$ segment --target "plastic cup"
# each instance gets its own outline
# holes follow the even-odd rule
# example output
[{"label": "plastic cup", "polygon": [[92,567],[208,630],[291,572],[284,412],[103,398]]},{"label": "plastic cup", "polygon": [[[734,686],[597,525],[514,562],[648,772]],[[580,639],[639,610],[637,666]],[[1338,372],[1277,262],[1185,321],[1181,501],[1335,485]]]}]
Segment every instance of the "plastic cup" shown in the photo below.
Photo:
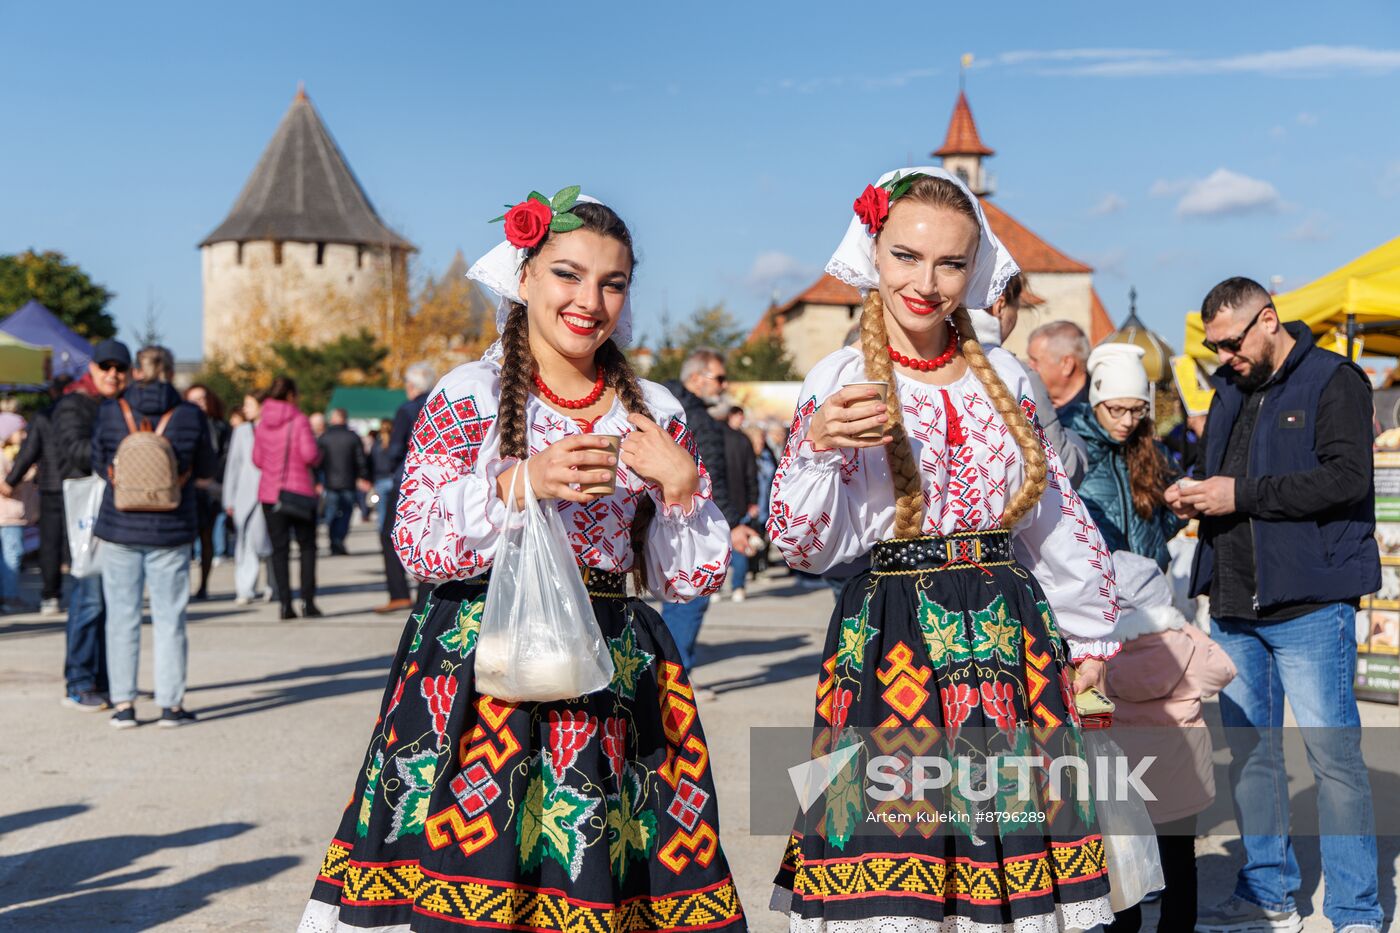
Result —
[{"label": "plastic cup", "polygon": [[[890,385],[885,382],[858,382],[849,384],[846,388],[871,388],[875,389],[882,404],[887,404]],[[878,426],[854,437],[863,440],[877,440],[884,436],[886,426]]]},{"label": "plastic cup", "polygon": [[[617,468],[615,464],[612,477],[610,482],[581,487],[582,492],[592,495],[612,495],[616,489]],[[597,449],[604,449],[620,461],[619,455],[621,440],[620,435],[609,435],[597,434],[592,436],[609,442],[608,448],[594,448]]]}]

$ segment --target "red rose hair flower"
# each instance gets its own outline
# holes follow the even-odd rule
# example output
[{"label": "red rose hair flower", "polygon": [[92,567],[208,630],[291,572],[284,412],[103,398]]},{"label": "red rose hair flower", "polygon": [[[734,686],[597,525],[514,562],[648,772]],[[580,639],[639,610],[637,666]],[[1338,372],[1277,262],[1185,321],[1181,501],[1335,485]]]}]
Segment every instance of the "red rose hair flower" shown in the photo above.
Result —
[{"label": "red rose hair flower", "polygon": [[853,205],[853,210],[872,236],[878,234],[889,213],[890,195],[886,188],[868,185]]},{"label": "red rose hair flower", "polygon": [[534,247],[542,241],[549,230],[553,215],[553,211],[550,205],[530,197],[511,208],[504,216],[504,230],[506,239],[518,249],[526,249]]}]

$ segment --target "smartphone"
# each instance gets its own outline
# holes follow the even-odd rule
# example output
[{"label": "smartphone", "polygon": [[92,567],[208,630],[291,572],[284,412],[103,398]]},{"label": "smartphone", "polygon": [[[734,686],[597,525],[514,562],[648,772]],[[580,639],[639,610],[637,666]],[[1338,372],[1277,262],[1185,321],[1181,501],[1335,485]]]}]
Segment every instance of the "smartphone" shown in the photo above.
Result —
[{"label": "smartphone", "polygon": [[1114,703],[1096,687],[1091,687],[1075,696],[1076,711],[1082,716],[1099,716],[1113,713],[1116,708]]}]

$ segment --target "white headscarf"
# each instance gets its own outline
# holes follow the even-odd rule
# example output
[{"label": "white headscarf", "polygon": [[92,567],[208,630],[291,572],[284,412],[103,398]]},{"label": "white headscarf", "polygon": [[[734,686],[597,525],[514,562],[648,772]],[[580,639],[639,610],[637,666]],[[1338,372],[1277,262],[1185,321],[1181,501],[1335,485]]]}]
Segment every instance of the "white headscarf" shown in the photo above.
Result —
[{"label": "white headscarf", "polygon": [[[498,333],[503,333],[512,303],[521,303],[519,291],[520,271],[528,250],[516,248],[508,241],[503,241],[469,267],[467,277],[483,285],[498,297],[495,322]],[[632,318],[629,287],[618,322],[611,338],[620,348],[630,345],[632,338]],[[499,363],[503,357],[503,344],[498,338],[483,354],[483,360]],[[601,201],[586,195],[580,195],[577,201],[603,205]]]},{"label": "white headscarf", "polygon": [[[962,302],[969,308],[988,308],[995,302],[1009,279],[1019,271],[1018,266],[991,229],[978,199],[961,179],[941,168],[923,166],[903,168],[883,174],[875,184],[884,185],[896,176],[922,175],[949,180],[964,192],[973,206],[980,229],[980,236],[976,256],[969,277],[969,286]],[[878,287],[879,279],[874,260],[874,238],[859,217],[853,214],[845,235],[826,267],[827,273],[859,289],[863,294]]]}]

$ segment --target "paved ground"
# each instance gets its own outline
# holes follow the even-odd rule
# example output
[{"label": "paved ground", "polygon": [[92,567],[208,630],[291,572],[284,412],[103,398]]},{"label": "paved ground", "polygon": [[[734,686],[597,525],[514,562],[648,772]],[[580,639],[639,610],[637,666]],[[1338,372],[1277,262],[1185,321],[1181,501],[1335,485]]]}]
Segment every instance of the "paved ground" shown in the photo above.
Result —
[{"label": "paved ground", "polygon": [[[60,708],[63,621],[31,616],[0,616],[0,692],[4,745],[0,766],[0,930],[292,930],[325,847],[348,797],[404,619],[367,613],[383,596],[373,537],[358,528],[350,542],[352,557],[321,560],[325,620],[281,624],[265,605],[241,609],[231,603],[231,567],[216,568],[213,589],[221,597],[191,609],[189,706],[201,713],[198,726],[179,730],[111,730],[104,715],[87,715]],[[761,725],[801,725],[810,721],[815,673],[831,598],[825,590],[800,592],[782,578],[766,582],[742,605],[716,601],[707,619],[697,680],[714,688],[718,697],[701,705],[721,796],[724,843],[755,931],[778,931],[786,926],[766,909],[769,885],[784,840],[749,834],[749,728]],[[1231,884],[1240,849],[1232,839],[1203,840],[1200,870],[1204,899],[1221,896]],[[1305,894],[1313,902],[1307,930],[1324,930],[1316,847],[1302,843]],[[1397,842],[1382,843],[1382,897],[1389,917],[1396,911]],[[1367,722],[1396,724],[1395,708],[1366,706]],[[149,636],[143,652],[142,684],[150,686]],[[137,709],[146,719],[158,712],[148,698]],[[1397,807],[1394,797],[1377,797],[1377,807]]]}]

